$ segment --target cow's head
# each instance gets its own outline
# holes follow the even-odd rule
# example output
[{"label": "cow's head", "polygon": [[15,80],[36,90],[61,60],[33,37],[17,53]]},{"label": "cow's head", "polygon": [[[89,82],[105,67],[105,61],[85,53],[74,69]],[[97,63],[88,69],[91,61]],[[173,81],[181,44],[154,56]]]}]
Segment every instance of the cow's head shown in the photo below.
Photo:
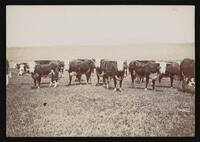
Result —
[{"label": "cow's head", "polygon": [[25,65],[24,64],[20,64],[19,67],[19,71],[18,75],[23,75],[25,72]]},{"label": "cow's head", "polygon": [[30,62],[28,63],[29,67],[29,73],[33,73],[35,69],[36,64],[33,60],[33,62]]},{"label": "cow's head", "polygon": [[193,78],[192,77],[189,81],[188,85],[191,86],[195,87],[195,79]]},{"label": "cow's head", "polygon": [[165,62],[160,62],[159,65],[159,73],[161,74],[165,74],[166,73],[166,69],[167,65]]}]

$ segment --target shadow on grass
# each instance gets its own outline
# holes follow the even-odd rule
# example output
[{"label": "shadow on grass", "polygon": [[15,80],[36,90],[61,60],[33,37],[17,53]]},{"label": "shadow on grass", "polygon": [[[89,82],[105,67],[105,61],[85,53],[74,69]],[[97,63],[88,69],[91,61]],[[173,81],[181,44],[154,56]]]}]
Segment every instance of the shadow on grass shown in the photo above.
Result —
[{"label": "shadow on grass", "polygon": [[195,94],[195,89],[194,88],[190,89],[192,88],[186,88],[184,89],[179,87],[179,88],[176,89],[179,91],[185,93],[189,93],[193,95]]},{"label": "shadow on grass", "polygon": [[63,86],[71,87],[69,86],[75,86],[84,85],[93,84],[91,83],[86,84],[88,83],[72,83],[74,84],[69,84],[71,85],[67,84]]}]

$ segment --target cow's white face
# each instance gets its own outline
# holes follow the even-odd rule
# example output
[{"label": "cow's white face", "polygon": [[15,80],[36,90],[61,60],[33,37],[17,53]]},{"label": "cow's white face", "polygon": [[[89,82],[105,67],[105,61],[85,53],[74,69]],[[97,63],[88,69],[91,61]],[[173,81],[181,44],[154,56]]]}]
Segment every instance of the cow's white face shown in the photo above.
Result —
[{"label": "cow's white face", "polygon": [[124,61],[120,60],[118,60],[117,63],[117,67],[119,71],[123,71],[124,67]]},{"label": "cow's white face", "polygon": [[190,86],[195,86],[195,79],[193,78],[192,77],[188,84]]},{"label": "cow's white face", "polygon": [[25,65],[24,64],[20,64],[19,71],[19,75],[21,75],[25,72],[24,67]]},{"label": "cow's white face", "polygon": [[29,62],[29,72],[32,73],[33,73],[35,68],[36,64],[35,62]]},{"label": "cow's white face", "polygon": [[69,61],[64,61],[64,70],[68,70],[69,68]]},{"label": "cow's white face", "polygon": [[100,67],[100,62],[101,60],[100,59],[96,59],[95,63],[95,67]]},{"label": "cow's white face", "polygon": [[166,70],[166,65],[167,67],[166,63],[162,62],[158,63],[160,64],[160,70],[159,70],[161,74],[165,74]]}]

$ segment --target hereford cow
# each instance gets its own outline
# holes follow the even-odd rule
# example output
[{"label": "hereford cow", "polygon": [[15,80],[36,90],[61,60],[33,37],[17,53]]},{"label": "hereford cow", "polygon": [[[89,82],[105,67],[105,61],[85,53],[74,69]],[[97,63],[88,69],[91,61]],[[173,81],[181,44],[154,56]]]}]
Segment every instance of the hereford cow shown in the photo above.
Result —
[{"label": "hereford cow", "polygon": [[[37,62],[35,62],[35,65],[33,73],[31,70],[33,69],[30,70],[32,77],[34,79],[34,83],[35,87],[38,82],[38,88],[40,88],[41,78],[43,77],[47,77],[49,75],[51,80],[50,81],[49,87],[51,87],[53,84],[54,82],[54,89],[57,86],[58,82],[59,73],[60,69],[59,63],[54,61],[51,61],[47,64],[40,64]],[[34,62],[32,65],[34,66]]]},{"label": "hereford cow", "polygon": [[170,77],[171,89],[173,86],[173,81],[175,77],[176,76],[180,78],[180,65],[178,63],[174,62],[156,62],[159,63],[161,68],[160,70],[159,83],[161,83],[161,79],[164,77]]},{"label": "hereford cow", "polygon": [[103,81],[107,89],[108,87],[109,89],[109,83],[112,78],[114,81],[114,91],[117,91],[117,81],[119,81],[119,85],[120,85],[119,91],[122,91],[122,82],[124,78],[126,75],[127,66],[127,61],[123,61],[119,60],[120,61],[108,60],[104,60],[106,59],[102,60],[101,61],[100,68],[102,73],[101,74],[103,77]]},{"label": "hereford cow", "polygon": [[137,60],[138,61],[131,61],[129,65],[129,71],[131,75],[132,83],[133,87],[134,85],[134,81],[137,75],[141,76],[146,78],[146,83],[145,90],[147,90],[148,82],[149,84],[149,79],[151,79],[152,80],[153,90],[155,89],[155,81],[158,77],[160,72],[159,73],[160,67],[159,63],[157,63],[153,61],[142,62]]},{"label": "hereford cow", "polygon": [[28,63],[19,63],[17,64],[16,65],[17,69],[19,69],[19,71],[18,75],[22,75],[20,76],[24,75],[24,74],[29,72],[29,67]]},{"label": "hereford cow", "polygon": [[69,65],[68,69],[69,77],[69,84],[67,85],[71,85],[72,77],[72,76],[76,76],[78,79],[79,83],[81,83],[81,78],[82,74],[85,74],[87,81],[88,84],[89,82],[89,80],[91,76],[91,73],[94,71],[95,65],[94,61],[90,59],[77,59],[70,61],[68,67]]},{"label": "hereford cow", "polygon": [[182,88],[184,89],[186,84],[188,84],[190,86],[195,86],[195,61],[192,59],[187,58],[183,59],[183,60],[180,65],[180,69],[182,82]]}]

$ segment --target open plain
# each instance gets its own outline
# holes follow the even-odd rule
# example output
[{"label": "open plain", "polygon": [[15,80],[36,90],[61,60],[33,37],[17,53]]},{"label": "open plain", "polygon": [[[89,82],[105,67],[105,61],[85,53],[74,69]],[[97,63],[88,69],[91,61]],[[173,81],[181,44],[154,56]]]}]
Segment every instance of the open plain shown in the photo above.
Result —
[{"label": "open plain", "polygon": [[82,77],[83,81],[81,85],[77,84],[74,80],[71,86],[67,86],[68,80],[68,73],[65,72],[64,77],[59,79],[59,85],[57,88],[49,87],[49,78],[43,78],[42,80],[41,89],[36,89],[32,88],[33,84],[33,80],[30,74],[26,74],[23,76],[17,76],[18,71],[16,69],[12,69],[12,77],[9,84],[6,88],[6,135],[9,137],[25,137],[62,136],[66,137],[71,136],[131,136],[194,136],[195,130],[195,97],[194,92],[185,92],[181,91],[181,83],[177,79],[174,83],[174,88],[170,88],[169,78],[164,78],[161,83],[156,82],[156,87],[155,91],[151,90],[151,84],[148,88],[148,91],[144,91],[145,83],[136,83],[135,88],[131,88],[131,83],[130,74],[124,79],[122,92],[113,92],[113,82],[110,83],[110,89],[105,89],[104,86],[96,86],[96,75],[92,73],[91,84],[85,84],[85,76]]}]

